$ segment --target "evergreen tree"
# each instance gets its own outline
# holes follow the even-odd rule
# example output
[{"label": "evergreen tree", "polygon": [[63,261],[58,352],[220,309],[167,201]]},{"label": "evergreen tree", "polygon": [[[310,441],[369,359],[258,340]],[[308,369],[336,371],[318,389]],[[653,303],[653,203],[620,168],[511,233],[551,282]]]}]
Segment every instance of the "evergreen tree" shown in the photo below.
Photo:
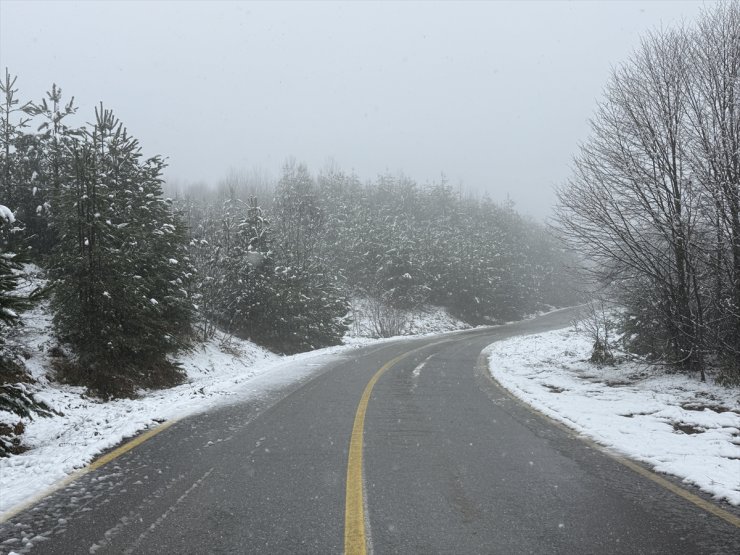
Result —
[{"label": "evergreen tree", "polygon": [[[282,353],[292,353],[339,343],[347,328],[346,315],[349,307],[338,291],[337,282],[319,271],[318,247],[304,243],[305,231],[292,227],[292,222],[284,222],[282,239],[292,244],[283,260],[274,250],[272,229],[254,197],[245,203],[233,196],[234,191],[230,191],[229,196],[214,214],[198,226],[190,247],[198,266],[198,302],[206,316],[227,331]],[[292,199],[305,200],[300,194],[290,198],[294,191],[278,200],[284,209],[283,215],[301,213],[289,205]],[[304,221],[310,232],[311,221]],[[298,253],[300,244],[306,249]]]},{"label": "evergreen tree", "polygon": [[304,165],[286,164],[283,176],[278,184],[274,206],[273,240],[275,245],[274,273],[271,277],[271,290],[265,306],[271,316],[270,325],[261,329],[263,343],[282,352],[297,352],[340,343],[349,325],[345,318],[348,311],[348,303],[341,293],[339,280],[331,272],[322,256],[326,251],[322,238],[326,230],[325,209],[321,205],[315,182]]},{"label": "evergreen tree", "polygon": [[[23,131],[28,124],[31,107],[29,103],[21,105],[16,96],[15,79],[6,69],[4,81],[0,82],[2,101],[0,108],[0,202],[0,283],[0,411],[6,411],[21,416],[39,415],[44,416],[49,414],[48,407],[36,401],[28,392],[23,382],[32,381],[25,368],[19,355],[6,344],[6,336],[11,327],[19,325],[21,311],[29,308],[40,292],[36,291],[24,295],[19,293],[18,288],[22,273],[23,252],[17,252],[24,247],[23,224],[15,218],[21,210],[24,187],[29,181],[29,170],[34,161],[32,142]],[[14,427],[0,424],[0,457],[20,450],[19,434]]]},{"label": "evergreen tree", "polygon": [[323,262],[318,256],[320,238],[325,228],[325,215],[319,201],[315,184],[305,165],[292,163],[287,163],[284,168],[282,177],[278,183],[274,205],[274,218],[273,231],[275,247],[281,262],[292,268],[308,271],[322,266]]},{"label": "evergreen tree", "polygon": [[6,67],[4,80],[0,82],[0,90],[2,105],[0,105],[0,194],[4,204],[13,211],[17,210],[17,191],[21,185],[17,175],[17,167],[22,160],[17,151],[17,142],[23,134],[23,129],[29,124],[32,107],[31,103],[20,104],[19,100],[16,96],[18,90],[15,86],[18,77],[11,77]]},{"label": "evergreen tree", "polygon": [[96,124],[82,138],[72,142],[71,175],[61,184],[56,202],[55,222],[60,235],[53,261],[52,274],[55,279],[54,322],[58,335],[71,345],[77,358],[77,378],[104,395],[132,394],[136,386],[158,386],[176,382],[180,377],[179,371],[166,359],[167,355],[183,345],[188,332],[192,309],[186,293],[192,270],[184,245],[184,231],[169,203],[161,198],[162,160],[157,157],[142,162],[139,146],[112,113],[101,106],[96,111]]},{"label": "evergreen tree", "polygon": [[[348,296],[368,298],[389,315],[402,308],[416,308],[427,302],[446,307],[454,314],[471,323],[482,324],[514,319],[550,304],[568,303],[567,280],[555,276],[562,267],[563,251],[532,222],[522,218],[509,206],[500,206],[489,200],[462,197],[444,182],[422,187],[404,176],[383,175],[374,182],[362,185],[356,176],[331,168],[314,180],[305,165],[287,164],[275,190],[274,202],[264,210],[264,240],[267,245],[259,271],[243,261],[250,236],[236,240],[247,208],[238,198],[238,180],[217,194],[228,194],[222,206],[205,196],[203,204],[188,207],[195,223],[191,252],[198,261],[198,305],[212,307],[202,311],[221,327],[279,350],[292,351],[291,341],[297,341],[304,348],[321,343],[308,337],[313,319],[302,312],[321,315],[324,307],[311,306],[309,299],[339,300]],[[330,323],[341,311],[328,301],[329,311],[316,320]]]},{"label": "evergreen tree", "polygon": [[268,223],[257,203],[256,198],[252,198],[247,206],[235,199],[228,201],[228,211],[231,215],[233,207],[239,209],[238,216],[234,220],[228,242],[221,251],[222,256],[219,265],[223,283],[219,302],[221,322],[227,330],[259,342],[263,336],[263,330],[270,325],[270,315],[269,311],[274,265],[269,243]]},{"label": "evergreen tree", "polygon": [[270,316],[269,325],[260,329],[260,342],[280,352],[289,354],[339,344],[350,325],[347,316],[349,305],[331,278],[325,275],[310,274],[295,268],[279,266],[275,268],[273,294],[267,301]]},{"label": "evergreen tree", "polygon": [[[0,281],[0,410],[14,414],[19,417],[35,415],[44,416],[50,415],[49,407],[33,398],[23,383],[32,381],[25,368],[19,355],[6,345],[6,334],[10,328],[20,324],[20,312],[28,308],[38,295],[38,290],[22,296],[18,291],[19,282],[22,276],[22,265],[17,255],[7,250],[7,231],[15,222],[14,214],[4,205],[0,205]],[[20,442],[20,431],[14,427],[0,423],[0,458],[22,450]]]},{"label": "evergreen tree", "polygon": [[34,117],[41,120],[37,135],[27,135],[27,140],[34,146],[33,150],[27,149],[26,159],[35,161],[27,179],[26,196],[21,205],[23,212],[22,218],[26,225],[26,237],[33,256],[40,261],[50,254],[58,238],[51,221],[53,197],[58,194],[63,183],[69,176],[69,161],[70,143],[81,134],[83,130],[69,126],[68,117],[77,113],[73,98],[66,103],[62,101],[62,90],[54,83],[40,103],[33,106],[31,112]]},{"label": "evergreen tree", "polygon": [[[18,90],[15,86],[18,77],[12,77],[6,67],[4,80],[0,82],[0,94],[2,95],[0,109],[0,201],[15,214],[14,218],[18,215],[23,190],[27,183],[29,171],[29,160],[26,153],[28,143],[25,139],[24,130],[29,124],[31,112],[33,107],[30,102],[22,104],[17,97]],[[23,223],[14,219],[14,226],[5,237],[6,247],[11,247],[16,251],[22,248],[23,238]]]},{"label": "evergreen tree", "polygon": [[4,205],[0,205],[0,332],[0,349],[3,345],[5,328],[18,324],[18,311],[27,308],[28,303],[26,298],[15,294],[20,275],[18,272],[21,268],[17,255],[7,249],[8,230],[15,222],[15,217],[12,211]]}]

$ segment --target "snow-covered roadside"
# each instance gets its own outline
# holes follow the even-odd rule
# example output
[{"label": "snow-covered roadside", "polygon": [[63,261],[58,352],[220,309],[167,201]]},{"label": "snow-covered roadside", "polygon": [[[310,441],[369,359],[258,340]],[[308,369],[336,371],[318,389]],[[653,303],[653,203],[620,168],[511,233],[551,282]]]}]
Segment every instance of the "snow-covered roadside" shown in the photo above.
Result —
[{"label": "snow-covered roadside", "polygon": [[[34,497],[94,460],[96,456],[127,438],[162,422],[198,413],[225,403],[247,401],[284,386],[304,379],[346,351],[365,345],[391,341],[401,338],[373,339],[348,335],[342,345],[287,357],[276,355],[249,342],[234,338],[217,337],[178,358],[188,376],[188,382],[172,389],[143,391],[139,398],[103,402],[86,396],[84,388],[62,385],[49,379],[48,372],[52,365],[48,351],[57,343],[52,339],[50,313],[45,302],[23,315],[24,326],[14,331],[13,342],[23,347],[29,357],[24,363],[37,383],[27,386],[37,400],[44,402],[62,415],[49,418],[22,419],[25,426],[23,441],[29,451],[0,460],[0,514]],[[470,327],[448,315],[444,309],[431,308],[408,316],[413,326],[405,330],[404,337],[435,334]],[[0,411],[0,421],[14,426],[19,419],[16,415]],[[36,278],[26,286],[36,286],[40,281]]]},{"label": "snow-covered roadside", "polygon": [[581,333],[566,329],[529,336],[517,337],[490,345],[485,351],[492,376],[512,393],[538,410],[601,444],[653,467],[656,471],[676,476],[721,500],[740,506],[740,397],[737,390],[729,389],[710,383],[700,383],[696,378],[671,374],[633,362],[624,362],[616,366],[599,367],[587,361],[591,353],[591,340]]},{"label": "snow-covered roadside", "polygon": [[[0,514],[32,498],[90,462],[100,453],[114,446],[124,439],[164,421],[195,414],[225,403],[252,399],[285,385],[304,379],[344,352],[373,341],[354,338],[349,345],[333,347],[287,357],[275,355],[249,342],[231,338],[225,343],[222,338],[216,338],[178,359],[188,374],[188,382],[170,389],[146,391],[137,399],[120,399],[104,403],[86,396],[83,388],[61,385],[47,379],[46,372],[49,367],[48,348],[51,344],[48,313],[41,306],[24,316],[26,326],[19,331],[30,355],[26,363],[38,383],[27,387],[40,399],[63,415],[49,418],[25,419],[24,445],[30,449],[18,455],[0,459]],[[0,422],[16,423],[19,417],[0,411]]]}]

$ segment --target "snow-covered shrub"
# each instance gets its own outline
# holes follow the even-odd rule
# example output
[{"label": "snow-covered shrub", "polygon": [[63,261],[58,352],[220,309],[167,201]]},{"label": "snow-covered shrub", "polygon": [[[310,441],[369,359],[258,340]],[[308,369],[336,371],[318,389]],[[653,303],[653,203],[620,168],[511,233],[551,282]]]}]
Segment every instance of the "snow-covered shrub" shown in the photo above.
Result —
[{"label": "snow-covered shrub", "polygon": [[589,302],[586,306],[578,326],[590,337],[593,342],[592,353],[589,361],[598,364],[613,364],[615,360],[612,343],[614,339],[613,332],[616,326],[609,304],[604,299],[597,299]]},{"label": "snow-covered shrub", "polygon": [[383,338],[401,335],[404,333],[409,322],[409,316],[408,312],[395,307],[379,299],[373,299],[368,304],[366,313],[366,317],[371,325],[374,336]]}]

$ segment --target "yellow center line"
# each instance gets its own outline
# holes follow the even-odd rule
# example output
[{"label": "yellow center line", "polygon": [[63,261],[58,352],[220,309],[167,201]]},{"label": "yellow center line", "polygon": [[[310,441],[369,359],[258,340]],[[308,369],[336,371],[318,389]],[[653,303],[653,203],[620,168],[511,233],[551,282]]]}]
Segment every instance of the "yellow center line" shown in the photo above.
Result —
[{"label": "yellow center line", "polygon": [[385,364],[376,372],[366,386],[364,390],[355,415],[349,450],[346,485],[344,550],[346,555],[367,555],[367,541],[365,527],[365,520],[363,480],[363,441],[365,416],[371,393],[376,383],[384,373],[402,360],[422,349],[438,343],[434,343],[411,350],[396,357]]},{"label": "yellow center line", "polygon": [[352,430],[348,458],[346,485],[344,549],[345,555],[367,555],[367,539],[365,527],[364,479],[363,474],[363,449],[365,416],[371,393],[375,385],[382,375],[402,360],[424,349],[453,341],[447,338],[442,340],[426,344],[406,352],[394,358],[382,366],[373,376],[365,387],[357,409]]}]

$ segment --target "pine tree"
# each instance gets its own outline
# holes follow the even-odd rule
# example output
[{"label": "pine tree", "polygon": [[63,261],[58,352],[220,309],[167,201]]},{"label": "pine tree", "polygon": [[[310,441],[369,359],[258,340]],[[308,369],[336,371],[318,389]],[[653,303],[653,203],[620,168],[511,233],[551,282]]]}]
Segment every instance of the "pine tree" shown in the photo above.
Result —
[{"label": "pine tree", "polygon": [[18,324],[18,312],[28,307],[27,299],[14,293],[17,287],[20,276],[18,272],[21,268],[17,255],[7,249],[8,230],[15,222],[15,217],[12,211],[4,205],[0,205],[0,328],[3,332],[0,336],[0,347],[2,346],[4,335],[4,328]]},{"label": "pine tree", "polygon": [[271,291],[267,303],[272,312],[271,324],[263,329],[263,343],[282,352],[297,352],[340,343],[348,327],[345,317],[348,311],[348,304],[341,292],[339,282],[331,272],[322,256],[326,251],[322,241],[326,229],[325,211],[321,204],[315,182],[304,165],[287,164],[277,189],[274,210],[273,240],[275,248],[274,271],[270,281]]},{"label": "pine tree", "polygon": [[20,157],[16,151],[17,140],[23,135],[23,130],[29,123],[32,104],[27,102],[22,105],[16,96],[18,90],[15,86],[18,77],[11,77],[7,67],[4,80],[0,82],[0,92],[2,96],[0,108],[0,194],[4,204],[12,210],[17,210],[17,191],[20,185],[16,172],[16,168],[20,161]]},{"label": "pine tree", "polygon": [[178,370],[167,359],[167,355],[181,346],[189,330],[192,310],[187,291],[192,269],[185,248],[184,230],[169,203],[161,198],[162,159],[156,157],[142,162],[139,146],[113,114],[101,105],[96,111],[96,124],[80,139],[73,141],[71,174],[61,185],[55,205],[55,222],[60,235],[52,264],[55,289],[53,302],[55,327],[60,338],[71,345],[76,356],[77,378],[104,395],[132,394],[137,386],[160,386],[175,382],[181,377]]},{"label": "pine tree", "polygon": [[263,343],[281,352],[289,354],[339,344],[350,325],[347,316],[349,309],[347,301],[329,277],[322,274],[309,274],[298,269],[282,266],[275,267],[273,294],[268,300],[268,306],[274,307],[272,323],[263,329]]},{"label": "pine tree", "polygon": [[21,207],[23,214],[20,218],[25,222],[27,242],[33,257],[43,263],[43,258],[49,255],[58,239],[51,220],[53,199],[69,175],[70,145],[73,140],[81,135],[82,130],[69,125],[68,118],[77,112],[73,97],[65,103],[62,99],[62,90],[54,83],[40,103],[32,105],[31,112],[34,117],[41,120],[36,135],[27,135],[27,140],[33,145],[33,149],[27,149],[26,159],[35,161],[26,180],[28,184]]},{"label": "pine tree", "polygon": [[221,323],[228,331],[260,342],[263,338],[263,330],[268,327],[270,318],[269,307],[272,294],[272,275],[274,268],[273,254],[270,249],[269,224],[263,215],[261,209],[257,204],[257,200],[253,196],[247,205],[236,199],[227,200],[227,213],[231,216],[224,221],[231,221],[227,243],[225,231],[222,240],[219,264],[222,286],[218,304]]},{"label": "pine tree", "polygon": [[[28,186],[26,182],[30,173],[29,166],[34,162],[27,157],[28,143],[23,130],[28,126],[33,106],[31,102],[21,103],[17,96],[18,90],[16,86],[17,77],[12,77],[6,67],[4,80],[0,82],[0,92],[2,96],[0,108],[0,200],[18,217],[23,189]],[[23,222],[15,220],[15,224],[10,234],[5,235],[6,246],[16,251],[23,248]]]},{"label": "pine tree", "polygon": [[277,187],[274,209],[273,231],[275,248],[281,261],[292,268],[308,271],[321,267],[323,261],[318,257],[319,249],[319,241],[325,227],[325,216],[319,201],[315,184],[306,166],[302,164],[288,163],[283,170],[283,175]]},{"label": "pine tree", "polygon": [[[25,295],[19,295],[18,290],[22,267],[19,257],[6,249],[7,230],[14,224],[15,218],[12,212],[4,205],[0,205],[0,273],[0,411],[11,413],[19,417],[28,417],[32,415],[47,416],[51,414],[49,407],[37,401],[23,383],[32,381],[25,368],[19,355],[6,346],[6,334],[10,328],[20,324],[20,312],[29,308],[39,294],[38,290]],[[22,429],[0,423],[0,458],[21,451],[20,434]]]}]

